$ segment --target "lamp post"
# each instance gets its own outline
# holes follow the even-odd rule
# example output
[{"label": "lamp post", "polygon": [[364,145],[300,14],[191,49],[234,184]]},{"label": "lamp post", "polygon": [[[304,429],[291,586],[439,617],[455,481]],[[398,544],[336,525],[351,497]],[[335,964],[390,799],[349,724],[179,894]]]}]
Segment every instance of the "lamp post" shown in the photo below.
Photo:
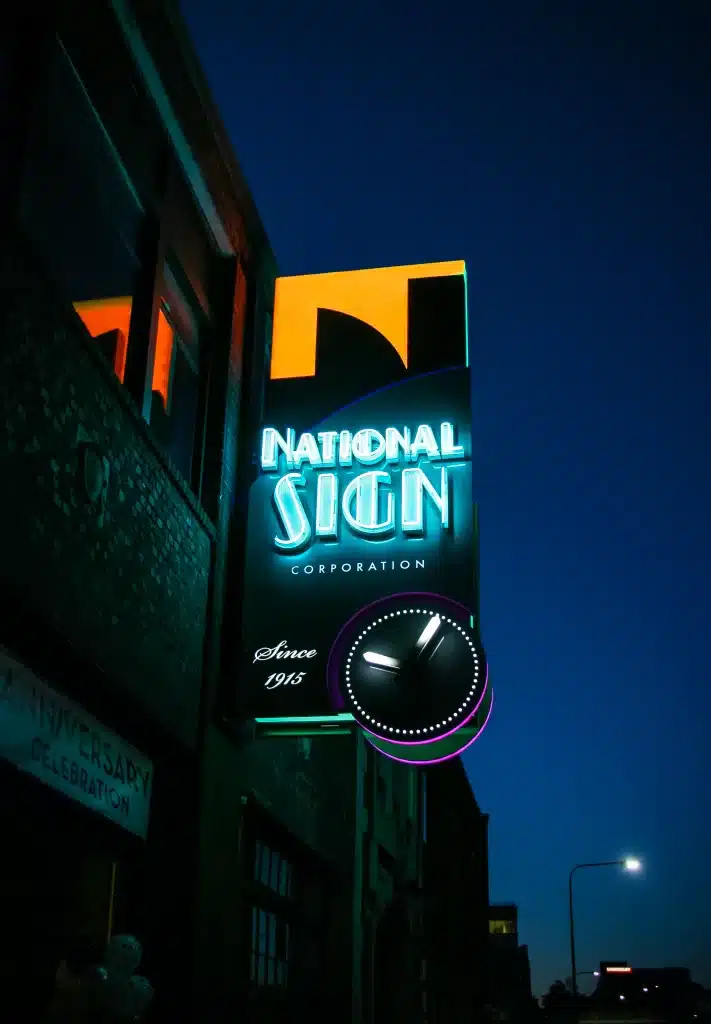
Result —
[{"label": "lamp post", "polygon": [[629,857],[619,860],[578,864],[571,869],[569,876],[569,920],[572,987],[574,996],[578,995],[575,947],[573,892],[573,877],[576,871],[586,868],[611,867],[621,867],[630,872],[635,872],[641,870],[641,862],[636,858]]}]

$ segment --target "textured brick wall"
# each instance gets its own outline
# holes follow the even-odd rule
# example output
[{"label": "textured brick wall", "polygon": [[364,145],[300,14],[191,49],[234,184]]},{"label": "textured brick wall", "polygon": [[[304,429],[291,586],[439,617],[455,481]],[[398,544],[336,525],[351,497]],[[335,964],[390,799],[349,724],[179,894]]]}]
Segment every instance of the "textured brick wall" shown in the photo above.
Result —
[{"label": "textured brick wall", "polygon": [[353,858],[355,799],[355,755],[353,739],[344,735],[302,741],[294,737],[266,737],[256,739],[243,750],[239,758],[242,784],[252,789],[262,805],[303,841],[335,864],[350,870]]},{"label": "textured brick wall", "polygon": [[[73,315],[38,276],[21,240],[5,236],[0,264],[0,476],[3,492],[0,507],[0,562],[5,587],[20,594],[86,657],[103,669],[109,685],[124,693],[186,743],[194,743],[201,681],[212,533],[204,517],[168,472],[149,439],[149,432]],[[108,461],[108,485],[103,503],[87,500],[78,438],[95,442],[98,456]]]}]

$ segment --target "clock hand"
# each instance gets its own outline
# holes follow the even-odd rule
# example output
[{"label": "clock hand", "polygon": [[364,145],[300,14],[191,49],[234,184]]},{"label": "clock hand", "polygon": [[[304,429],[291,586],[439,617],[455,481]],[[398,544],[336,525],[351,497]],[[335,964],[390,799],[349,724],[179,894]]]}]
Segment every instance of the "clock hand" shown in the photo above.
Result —
[{"label": "clock hand", "polygon": [[[441,637],[432,650],[432,644],[441,625],[441,618],[435,614],[429,621],[415,644],[415,658],[423,657],[430,650],[429,657],[433,655],[441,642]],[[397,659],[371,651],[364,651],[363,656],[364,660],[375,668],[398,674],[402,663]]]},{"label": "clock hand", "polygon": [[441,619],[437,614],[430,619],[417,641],[415,647],[418,659],[423,656],[430,650],[430,658],[439,645],[439,643],[435,646],[434,650],[431,650],[432,642],[436,635],[441,625]]},{"label": "clock hand", "polygon": [[396,659],[373,652],[367,651],[363,653],[363,657],[366,662],[374,667],[384,669],[391,672],[397,672],[400,668],[400,661]]}]

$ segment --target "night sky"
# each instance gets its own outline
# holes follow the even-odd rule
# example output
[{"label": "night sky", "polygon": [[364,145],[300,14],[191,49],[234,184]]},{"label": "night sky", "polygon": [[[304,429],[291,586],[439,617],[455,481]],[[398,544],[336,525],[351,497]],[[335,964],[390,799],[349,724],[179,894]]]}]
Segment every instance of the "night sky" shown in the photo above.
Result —
[{"label": "night sky", "polygon": [[223,117],[285,275],[455,259],[468,263],[471,343],[475,396],[475,493],[481,509],[482,621],[496,699],[487,733],[464,757],[479,803],[490,816],[491,897],[520,903],[520,940],[529,944],[536,994],[568,975],[567,874],[573,863],[637,854],[646,862],[641,877],[606,869],[577,875],[578,969],[591,971],[601,959],[624,959],[641,966],[691,966],[695,979],[711,985],[708,597],[711,441],[711,111],[709,3],[684,0],[507,0],[357,3],[184,0],[184,11]]}]

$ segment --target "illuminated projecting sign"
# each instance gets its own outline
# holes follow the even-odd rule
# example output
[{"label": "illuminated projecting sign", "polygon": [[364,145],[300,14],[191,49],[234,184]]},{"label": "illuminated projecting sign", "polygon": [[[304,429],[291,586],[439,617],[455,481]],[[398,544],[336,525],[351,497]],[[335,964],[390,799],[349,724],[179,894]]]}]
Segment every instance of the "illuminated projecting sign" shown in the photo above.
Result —
[{"label": "illuminated projecting sign", "polygon": [[[354,435],[349,431],[326,431],[316,434],[302,433],[297,441],[294,429],[288,429],[284,438],[275,428],[266,428],[262,433],[261,471],[281,473],[275,484],[273,498],[281,530],[274,538],[274,546],[285,553],[299,551],[314,540],[337,542],[344,522],[353,535],[365,538],[384,537],[398,529],[405,535],[423,535],[426,501],[433,503],[442,529],[448,529],[450,524],[450,491],[448,470],[443,464],[433,481],[419,463],[420,458],[436,464],[465,458],[464,448],[455,442],[455,431],[452,423],[442,423],[436,432],[426,424],[415,429],[387,427],[384,432],[368,428],[361,429]],[[307,486],[304,466],[318,471],[312,510],[301,491]],[[384,468],[360,471],[342,487],[339,475],[328,470],[378,465]],[[391,467],[402,466],[397,499],[393,489],[395,482]]]},{"label": "illuminated projecting sign", "polygon": [[478,625],[478,540],[472,483],[471,382],[468,361],[464,264],[448,263],[277,280],[270,373],[265,392],[263,422],[254,441],[253,475],[249,489],[241,648],[234,663],[237,708],[266,729],[312,732],[318,725],[358,724],[383,754],[413,763],[427,763],[455,755],[479,734],[491,711],[491,695]]}]

